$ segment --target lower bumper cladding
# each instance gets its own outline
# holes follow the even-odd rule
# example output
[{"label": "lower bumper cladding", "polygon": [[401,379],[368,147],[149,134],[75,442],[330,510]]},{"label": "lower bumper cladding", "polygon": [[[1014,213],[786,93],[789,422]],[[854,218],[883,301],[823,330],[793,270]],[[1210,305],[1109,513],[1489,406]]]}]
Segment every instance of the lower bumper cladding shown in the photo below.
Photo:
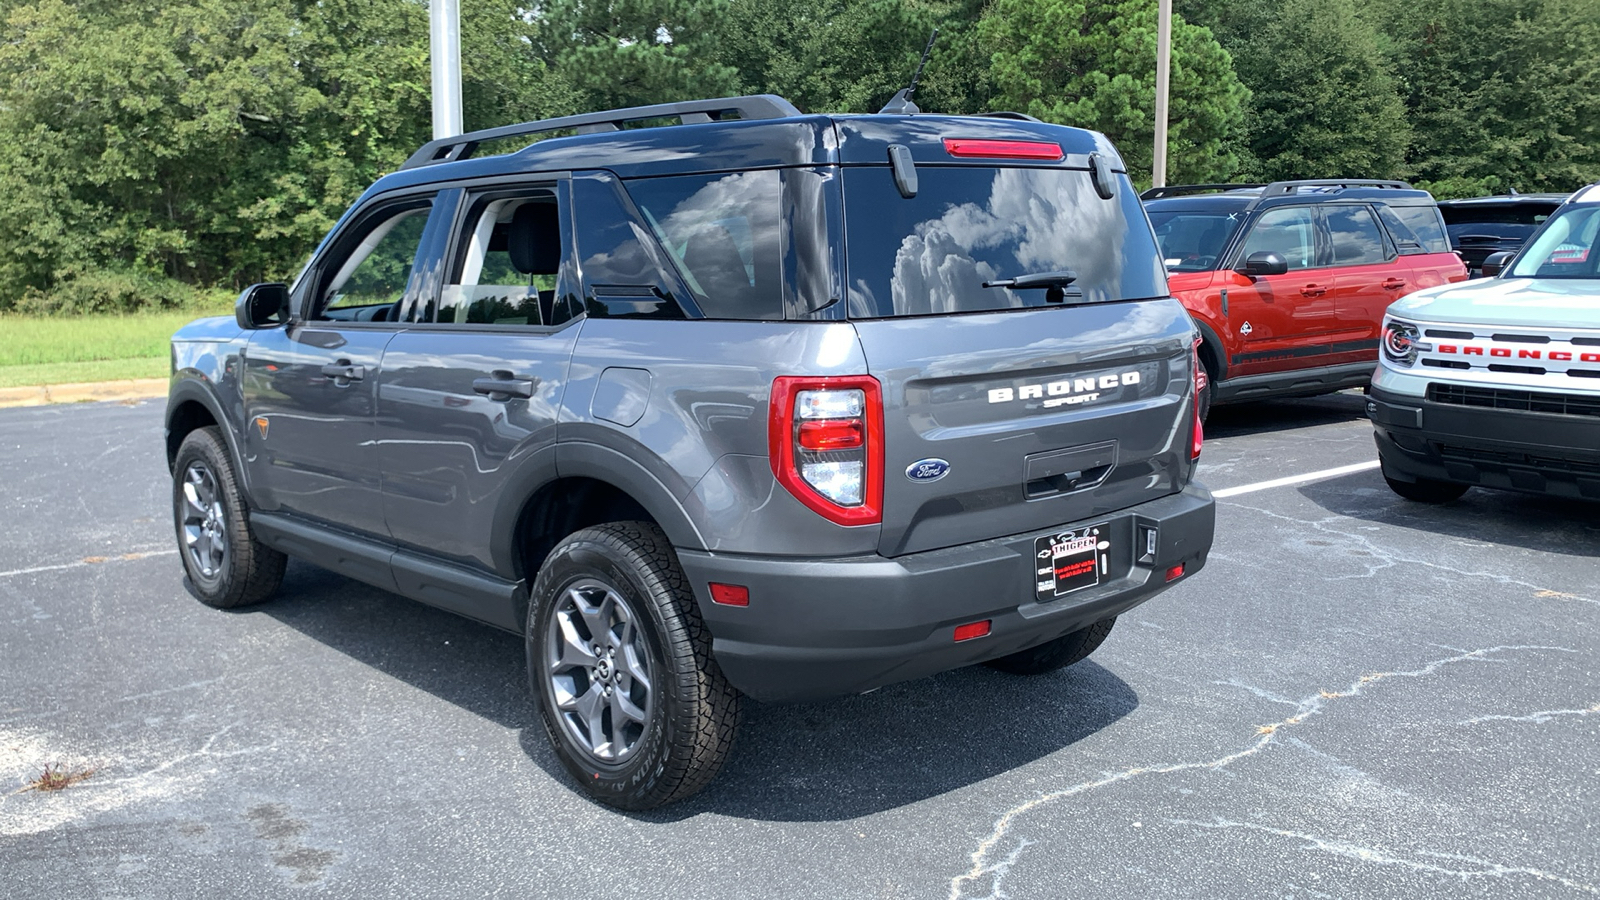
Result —
[{"label": "lower bumper cladding", "polygon": [[[679,559],[694,588],[713,639],[713,655],[734,687],[761,701],[801,701],[854,693],[977,663],[1033,647],[1128,610],[1202,569],[1214,534],[1214,503],[1208,491],[1193,483],[1182,492],[1081,523],[1067,523],[1049,534],[1030,533],[893,558],[874,556],[825,559],[741,556],[680,549]],[[1086,583],[1076,541],[1061,541],[1058,558],[1049,556],[1050,535],[1092,531],[1098,540],[1092,550],[1099,577]],[[713,602],[711,584],[748,587],[748,607],[731,607]],[[1068,592],[1051,597],[1050,584],[1060,585]]]}]

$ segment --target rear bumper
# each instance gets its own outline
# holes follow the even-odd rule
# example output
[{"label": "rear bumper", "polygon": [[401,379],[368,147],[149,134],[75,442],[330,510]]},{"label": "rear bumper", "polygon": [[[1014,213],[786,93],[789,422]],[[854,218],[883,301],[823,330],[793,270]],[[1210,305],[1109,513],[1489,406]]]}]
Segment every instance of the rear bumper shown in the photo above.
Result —
[{"label": "rear bumper", "polygon": [[[1034,599],[1037,532],[893,558],[876,556],[824,559],[742,556],[682,550],[678,554],[713,638],[713,653],[726,677],[741,691],[763,701],[795,701],[855,693],[984,661],[1041,644],[1138,605],[1170,586],[1164,577],[1170,566],[1185,565],[1183,580],[1203,568],[1214,534],[1214,503],[1208,490],[1193,482],[1183,492],[1079,523],[1065,523],[1060,529],[1105,523],[1117,561],[1104,582],[1043,604]],[[710,582],[738,584],[750,588],[748,607],[723,606],[710,602]],[[956,625],[990,619],[989,635],[958,643],[953,640]],[[1145,555],[1140,529],[1156,529],[1156,552]]]},{"label": "rear bumper", "polygon": [[1397,394],[1373,387],[1367,405],[1385,475],[1403,481],[1427,479],[1581,499],[1600,499],[1600,418],[1437,403],[1423,398]]}]

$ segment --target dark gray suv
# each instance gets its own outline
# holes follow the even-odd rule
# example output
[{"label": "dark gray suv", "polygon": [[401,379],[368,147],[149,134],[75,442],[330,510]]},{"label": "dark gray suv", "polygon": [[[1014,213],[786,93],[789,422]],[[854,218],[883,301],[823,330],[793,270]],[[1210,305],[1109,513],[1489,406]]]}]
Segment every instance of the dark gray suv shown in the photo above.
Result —
[{"label": "dark gray suv", "polygon": [[[177,534],[190,590],[210,606],[239,607],[271,596],[290,556],[525,636],[532,686],[556,752],[584,791],[615,807],[649,808],[690,795],[711,780],[727,756],[745,698],[792,701],[858,692],[978,662],[1029,675],[1080,661],[1104,640],[1116,616],[1202,568],[1214,535],[1212,498],[1192,477],[1202,438],[1195,408],[1195,326],[1168,290],[1153,234],[1116,150],[1100,135],[1015,116],[803,115],[779,97],[758,96],[629,109],[493,129],[430,144],[368,190],[338,222],[293,285],[259,284],[242,293],[235,318],[196,321],[175,335],[167,428]],[[474,158],[480,143],[540,137],[512,154]]]}]

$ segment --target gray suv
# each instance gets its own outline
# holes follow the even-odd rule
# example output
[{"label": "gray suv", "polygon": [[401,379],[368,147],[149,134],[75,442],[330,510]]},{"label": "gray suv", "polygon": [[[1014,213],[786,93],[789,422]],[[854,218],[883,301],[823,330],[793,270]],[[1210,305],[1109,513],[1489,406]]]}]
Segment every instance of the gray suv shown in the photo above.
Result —
[{"label": "gray suv", "polygon": [[[1195,326],[1168,290],[1153,234],[1118,154],[1102,135],[1014,116],[804,115],[778,97],[758,96],[635,108],[510,126],[431,143],[369,189],[337,223],[293,285],[257,284],[240,295],[235,318],[199,320],[175,334],[167,429],[177,535],[189,587],[204,603],[228,609],[264,600],[279,587],[287,555],[525,636],[532,687],[556,753],[585,792],[610,805],[638,810],[676,801],[707,785],[727,757],[745,697],[779,702],[854,693],[979,662],[1021,675],[1048,672],[1083,659],[1104,640],[1116,616],[1202,568],[1213,538],[1213,500],[1192,478],[1202,439],[1195,407]],[[475,157],[481,144],[514,139],[523,150]]]}]

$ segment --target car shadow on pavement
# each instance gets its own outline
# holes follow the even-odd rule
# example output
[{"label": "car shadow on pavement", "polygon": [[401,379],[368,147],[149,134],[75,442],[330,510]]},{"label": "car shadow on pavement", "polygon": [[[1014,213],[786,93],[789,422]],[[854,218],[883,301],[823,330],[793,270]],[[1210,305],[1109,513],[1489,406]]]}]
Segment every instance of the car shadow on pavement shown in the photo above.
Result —
[{"label": "car shadow on pavement", "polygon": [[1138,696],[1126,682],[1091,659],[1049,675],[1022,677],[975,666],[832,701],[790,705],[747,703],[745,724],[726,768],[703,793],[665,809],[633,815],[645,821],[674,821],[705,813],[768,821],[831,821],[855,818],[900,807],[973,785],[1056,753],[1109,726],[1138,707]]},{"label": "car shadow on pavement", "polygon": [[[744,724],[728,765],[704,793],[663,810],[633,815],[645,821],[675,821],[705,812],[774,821],[823,821],[853,818],[909,804],[983,781],[1055,753],[1110,725],[1136,708],[1139,698],[1127,683],[1091,659],[1047,676],[1019,677],[982,667],[967,668],[834,701],[792,705],[746,703]],[[573,802],[586,802],[552,752],[527,686],[522,638],[357,582],[305,563],[292,560],[283,587],[274,602],[255,609],[304,635],[415,688],[521,734],[519,743],[530,759],[571,791]]]},{"label": "car shadow on pavement", "polygon": [[1310,397],[1258,401],[1212,407],[1204,427],[1206,439],[1232,437],[1287,430],[1365,419],[1366,397],[1358,390],[1347,391]]},{"label": "car shadow on pavement", "polygon": [[1473,488],[1456,501],[1437,505],[1408,501],[1391,492],[1376,469],[1300,486],[1299,493],[1316,505],[1332,513],[1372,523],[1407,528],[1428,534],[1579,557],[1600,557],[1600,503]]}]

